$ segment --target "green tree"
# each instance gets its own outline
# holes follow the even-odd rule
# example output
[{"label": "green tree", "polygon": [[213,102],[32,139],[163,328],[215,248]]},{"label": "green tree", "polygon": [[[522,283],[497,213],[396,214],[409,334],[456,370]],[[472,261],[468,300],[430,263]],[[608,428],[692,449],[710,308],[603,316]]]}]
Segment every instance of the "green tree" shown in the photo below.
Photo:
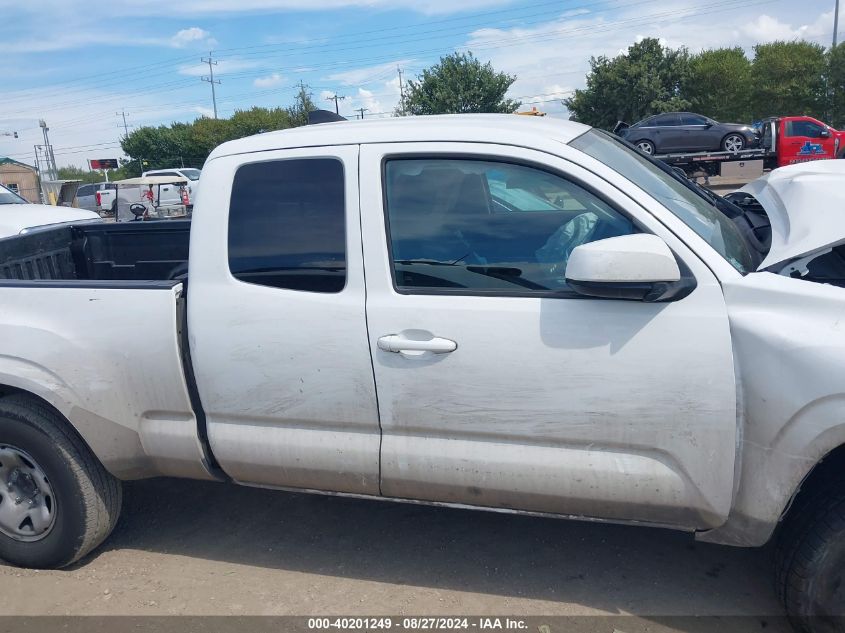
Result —
[{"label": "green tree", "polygon": [[689,74],[682,87],[683,96],[689,100],[692,110],[721,121],[732,122],[740,122],[750,120],[750,102],[753,87],[750,61],[741,47],[707,50],[693,56],[690,60]]},{"label": "green tree", "polygon": [[269,131],[286,129],[294,126],[292,120],[289,109],[281,108],[271,109],[256,107],[246,110],[238,110],[231,116],[231,133],[237,138],[248,136]]},{"label": "green tree", "polygon": [[307,85],[300,83],[300,88],[296,96],[294,104],[286,109],[289,118],[292,126],[302,126],[307,124],[308,120],[308,113],[317,109],[312,98],[313,96]]},{"label": "green tree", "polygon": [[751,115],[756,118],[772,115],[808,115],[824,118],[826,101],[825,76],[827,65],[824,47],[818,44],[804,41],[778,42],[754,46],[755,56],[752,64],[753,94],[751,105]]},{"label": "green tree", "polygon": [[58,178],[61,180],[78,180],[84,183],[97,183],[105,180],[104,172],[99,170],[90,170],[72,166],[62,167],[58,169]]},{"label": "green tree", "polygon": [[573,96],[562,101],[575,119],[593,126],[610,129],[620,120],[632,123],[655,113],[688,109],[691,103],[682,93],[682,86],[687,83],[690,70],[689,55],[685,47],[675,50],[662,46],[656,38],[646,38],[628,48],[627,52],[611,59],[606,57],[590,58],[591,69],[586,79],[586,88],[576,90]]},{"label": "green tree", "polygon": [[456,53],[440,58],[439,63],[423,71],[417,79],[409,81],[401,104],[398,109],[398,114],[421,115],[455,113],[512,113],[520,106],[520,102],[505,98],[506,93],[517,77],[495,71],[490,63],[483,64],[470,53]]},{"label": "green tree", "polygon": [[845,41],[828,52],[827,62],[828,66],[828,92],[830,96],[829,107],[831,119],[827,122],[839,129],[845,129]]}]

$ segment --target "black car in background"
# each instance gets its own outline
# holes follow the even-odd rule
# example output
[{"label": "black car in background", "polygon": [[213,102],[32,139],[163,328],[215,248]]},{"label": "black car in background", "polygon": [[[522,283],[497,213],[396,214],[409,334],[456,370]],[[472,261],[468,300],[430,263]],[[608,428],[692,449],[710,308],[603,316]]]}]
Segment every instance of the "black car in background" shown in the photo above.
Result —
[{"label": "black car in background", "polygon": [[750,125],[731,123],[721,123],[699,114],[684,112],[673,112],[654,115],[627,127],[622,123],[614,130],[618,135],[636,146],[643,152],[650,155],[681,152],[720,151],[736,152],[757,146],[759,142],[758,132]]}]

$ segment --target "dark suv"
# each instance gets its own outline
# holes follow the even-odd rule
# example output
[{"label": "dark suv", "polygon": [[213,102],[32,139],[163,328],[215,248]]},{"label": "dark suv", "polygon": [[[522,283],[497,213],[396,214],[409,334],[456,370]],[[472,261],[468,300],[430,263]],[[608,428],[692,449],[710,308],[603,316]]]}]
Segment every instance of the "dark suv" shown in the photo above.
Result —
[{"label": "dark suv", "polygon": [[650,155],[680,152],[721,151],[737,152],[744,149],[755,147],[759,142],[759,137],[753,126],[733,123],[721,123],[699,114],[683,112],[656,114],[626,128],[622,123],[615,129],[618,135],[632,143],[645,153]]}]

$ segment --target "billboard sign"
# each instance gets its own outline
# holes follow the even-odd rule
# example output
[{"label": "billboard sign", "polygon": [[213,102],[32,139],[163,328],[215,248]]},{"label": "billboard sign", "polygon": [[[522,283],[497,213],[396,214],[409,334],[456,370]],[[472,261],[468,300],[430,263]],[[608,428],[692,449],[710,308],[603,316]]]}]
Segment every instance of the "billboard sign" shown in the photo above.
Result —
[{"label": "billboard sign", "polygon": [[89,159],[89,168],[93,170],[118,169],[119,165],[117,159]]}]

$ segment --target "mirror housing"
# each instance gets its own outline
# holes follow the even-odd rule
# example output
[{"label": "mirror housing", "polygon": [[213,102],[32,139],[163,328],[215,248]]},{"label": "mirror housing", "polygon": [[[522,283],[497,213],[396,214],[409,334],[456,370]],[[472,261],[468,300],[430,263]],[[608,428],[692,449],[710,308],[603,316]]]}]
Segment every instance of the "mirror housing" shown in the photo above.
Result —
[{"label": "mirror housing", "polygon": [[830,130],[826,129],[823,129],[820,134],[821,139],[822,138],[830,138],[831,134]]},{"label": "mirror housing", "polygon": [[652,302],[679,299],[689,294],[695,286],[694,278],[690,275],[682,276],[677,260],[667,245],[660,237],[649,234],[633,234],[600,240],[580,245],[573,250],[568,260],[565,275],[568,286],[573,290],[586,296]]}]

